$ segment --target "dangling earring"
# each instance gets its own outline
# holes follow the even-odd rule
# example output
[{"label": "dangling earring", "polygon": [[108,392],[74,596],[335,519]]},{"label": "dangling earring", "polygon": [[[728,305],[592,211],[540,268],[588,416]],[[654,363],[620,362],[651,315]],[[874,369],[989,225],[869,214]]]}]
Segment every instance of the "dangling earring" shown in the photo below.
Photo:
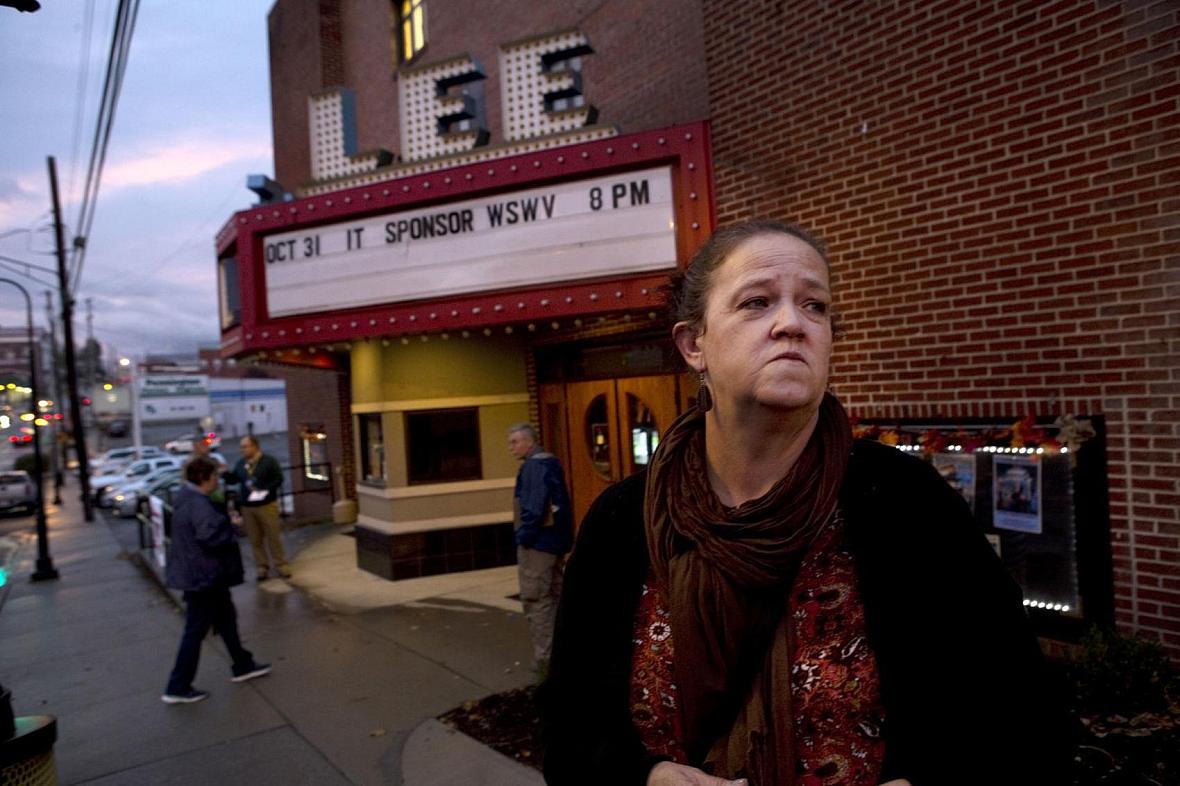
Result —
[{"label": "dangling earring", "polygon": [[696,401],[697,410],[702,413],[710,411],[713,407],[713,397],[705,379],[705,374],[701,372],[699,378],[699,384],[698,395]]}]

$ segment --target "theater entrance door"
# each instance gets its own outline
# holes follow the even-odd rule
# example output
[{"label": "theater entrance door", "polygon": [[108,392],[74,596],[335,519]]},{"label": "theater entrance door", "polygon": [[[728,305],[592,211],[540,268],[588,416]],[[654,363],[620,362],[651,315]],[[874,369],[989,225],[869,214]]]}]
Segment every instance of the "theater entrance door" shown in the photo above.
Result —
[{"label": "theater entrance door", "polygon": [[566,470],[577,527],[596,497],[610,485],[646,467],[662,433],[681,411],[680,376],[675,374],[656,375],[546,384],[539,385],[540,425],[546,446],[560,457]]}]

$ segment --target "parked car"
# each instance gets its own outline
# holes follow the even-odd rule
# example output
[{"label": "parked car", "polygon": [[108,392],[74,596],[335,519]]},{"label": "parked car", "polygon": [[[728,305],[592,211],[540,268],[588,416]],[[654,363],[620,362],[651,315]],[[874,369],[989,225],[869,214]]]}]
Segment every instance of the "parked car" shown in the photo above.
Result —
[{"label": "parked car", "polygon": [[141,500],[146,500],[149,490],[161,482],[179,479],[181,471],[180,467],[165,467],[139,478],[133,479],[106,492],[100,503],[100,507],[110,507],[118,517],[127,517],[134,516],[139,509]]},{"label": "parked car", "polygon": [[36,503],[36,488],[28,472],[15,470],[13,471],[0,472],[0,510],[7,511],[17,509],[32,510]]},{"label": "parked car", "polygon": [[168,452],[176,454],[183,453],[191,453],[194,449],[194,442],[203,439],[211,449],[215,449],[221,445],[220,437],[213,431],[203,435],[197,434],[183,434],[165,444],[165,448]]},{"label": "parked car", "polygon": [[176,454],[181,453],[192,453],[194,441],[197,437],[192,434],[183,434],[165,443],[164,449],[170,453]]},{"label": "parked car", "polygon": [[133,461],[121,472],[91,477],[91,486],[94,502],[101,507],[104,494],[111,488],[137,478],[142,478],[161,468],[172,467],[179,469],[184,462],[178,457],[160,456]]},{"label": "parked car", "polygon": [[111,437],[120,437],[125,436],[128,432],[128,423],[124,420],[116,419],[108,422],[105,430],[107,435]]},{"label": "parked car", "polygon": [[146,518],[150,518],[150,497],[155,497],[163,501],[166,512],[170,515],[172,502],[176,492],[184,482],[182,476],[178,474],[159,480],[146,489],[139,502],[139,512]]},{"label": "parked car", "polygon": [[166,456],[165,452],[159,448],[152,446],[141,447],[138,456],[133,446],[110,449],[90,463],[92,477],[96,476],[116,474],[123,468],[137,458],[146,458]]}]

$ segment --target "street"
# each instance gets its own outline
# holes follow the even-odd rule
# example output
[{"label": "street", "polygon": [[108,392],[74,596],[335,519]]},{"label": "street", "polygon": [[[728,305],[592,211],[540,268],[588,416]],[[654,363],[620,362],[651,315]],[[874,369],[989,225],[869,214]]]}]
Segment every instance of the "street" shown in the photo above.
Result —
[{"label": "street", "polygon": [[[29,515],[0,520],[0,544],[9,544],[9,582],[0,592],[0,683],[12,692],[16,715],[51,714],[58,719],[57,770],[61,784],[457,784],[540,784],[540,775],[439,724],[433,717],[470,700],[531,682],[527,625],[510,595],[516,592],[514,567],[392,583],[356,570],[352,539],[330,524],[284,533],[295,575],[291,582],[248,583],[233,590],[244,644],[275,667],[272,675],[244,684],[231,684],[228,657],[216,638],[206,641],[196,684],[212,692],[210,700],[187,706],[167,706],[159,700],[184,622],[177,602],[139,565],[136,524],[128,519],[82,523],[74,481],[63,490],[63,505],[49,508],[50,551],[62,578],[51,583],[29,583],[36,547]],[[242,548],[249,576],[249,547]]]}]

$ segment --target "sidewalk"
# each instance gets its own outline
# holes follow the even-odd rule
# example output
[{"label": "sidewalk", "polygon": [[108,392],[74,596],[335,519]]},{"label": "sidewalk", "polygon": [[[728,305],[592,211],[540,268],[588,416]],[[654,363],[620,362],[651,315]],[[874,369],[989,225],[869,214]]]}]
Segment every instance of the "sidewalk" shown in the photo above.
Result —
[{"label": "sidewalk", "polygon": [[272,675],[244,684],[230,684],[229,658],[216,638],[206,641],[196,683],[213,696],[195,705],[166,706],[159,699],[179,641],[183,618],[174,601],[128,557],[139,546],[133,522],[83,522],[75,484],[63,489],[63,506],[49,508],[50,551],[61,578],[56,582],[29,583],[37,549],[30,517],[27,530],[8,537],[19,545],[6,588],[0,589],[0,681],[12,694],[16,715],[49,714],[58,717],[57,768],[61,784],[344,784],[537,786],[540,774],[432,720],[465,701],[530,683],[528,628],[516,602],[505,598],[516,591],[514,567],[391,583],[358,571],[352,558],[352,540],[328,525],[284,534],[295,573],[292,586],[278,579],[234,588],[243,642],[259,659],[274,664]]}]

